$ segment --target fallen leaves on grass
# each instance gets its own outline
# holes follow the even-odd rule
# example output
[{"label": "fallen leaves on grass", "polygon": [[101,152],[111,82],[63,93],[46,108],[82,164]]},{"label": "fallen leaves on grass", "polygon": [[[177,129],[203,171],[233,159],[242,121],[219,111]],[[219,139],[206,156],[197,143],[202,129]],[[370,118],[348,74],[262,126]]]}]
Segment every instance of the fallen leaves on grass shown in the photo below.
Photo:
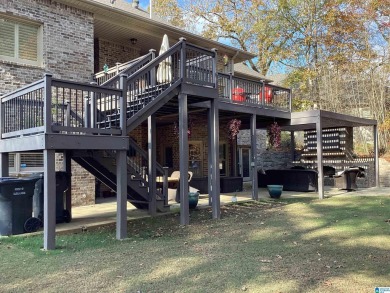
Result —
[{"label": "fallen leaves on grass", "polygon": [[332,286],[332,282],[328,280],[326,280],[325,282],[324,280],[324,285],[327,286]]}]

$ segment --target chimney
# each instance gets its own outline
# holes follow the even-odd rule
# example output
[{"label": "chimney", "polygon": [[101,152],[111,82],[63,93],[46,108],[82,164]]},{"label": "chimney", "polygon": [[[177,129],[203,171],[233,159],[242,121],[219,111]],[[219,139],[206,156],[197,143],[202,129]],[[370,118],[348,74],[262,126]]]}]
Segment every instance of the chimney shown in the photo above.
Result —
[{"label": "chimney", "polygon": [[139,6],[139,0],[133,0],[132,3],[132,7],[134,8],[138,8]]}]

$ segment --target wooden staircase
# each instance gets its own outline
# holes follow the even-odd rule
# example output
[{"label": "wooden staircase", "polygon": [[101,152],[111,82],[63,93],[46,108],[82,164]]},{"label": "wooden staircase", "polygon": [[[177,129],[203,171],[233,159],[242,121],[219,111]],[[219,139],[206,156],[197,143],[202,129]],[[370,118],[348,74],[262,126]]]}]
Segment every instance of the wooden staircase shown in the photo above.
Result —
[{"label": "wooden staircase", "polygon": [[[74,151],[72,157],[72,159],[88,171],[104,184],[113,190],[117,190],[116,181],[116,167],[114,161],[114,156],[108,155],[106,151]],[[147,181],[128,163],[127,174],[127,197],[129,202],[139,209],[148,209],[150,199],[149,194]],[[169,208],[164,202],[163,196],[161,192],[156,193],[157,199],[157,211],[166,212]]]}]

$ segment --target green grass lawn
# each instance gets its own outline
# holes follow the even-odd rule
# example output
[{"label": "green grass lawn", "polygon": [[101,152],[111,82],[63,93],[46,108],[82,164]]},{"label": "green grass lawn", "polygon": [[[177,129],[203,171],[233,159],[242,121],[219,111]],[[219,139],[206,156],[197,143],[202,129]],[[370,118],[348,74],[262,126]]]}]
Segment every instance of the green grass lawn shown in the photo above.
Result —
[{"label": "green grass lawn", "polygon": [[0,238],[0,292],[244,292],[373,292],[376,286],[390,286],[390,197],[365,197],[341,196],[323,200],[301,199],[283,199],[279,201],[265,201],[222,207],[222,220],[211,220],[211,210],[199,210],[191,212],[191,225],[184,227],[179,225],[179,215],[170,215],[130,222],[128,230],[129,238],[123,241],[115,241],[115,231],[113,227],[89,231],[79,234],[57,236],[58,249],[54,251],[41,251],[42,236]]}]

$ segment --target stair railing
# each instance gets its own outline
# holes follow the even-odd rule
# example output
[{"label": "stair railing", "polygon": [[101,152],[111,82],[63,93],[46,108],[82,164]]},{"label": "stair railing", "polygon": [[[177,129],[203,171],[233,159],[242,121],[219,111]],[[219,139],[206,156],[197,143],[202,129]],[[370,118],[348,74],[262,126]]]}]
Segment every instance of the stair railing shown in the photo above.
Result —
[{"label": "stair railing", "polygon": [[104,82],[100,82],[98,78],[97,80],[97,84],[100,85],[109,87],[118,88],[120,87],[119,80],[120,82],[120,75],[123,74],[127,75],[127,76],[131,75],[138,70],[143,67],[155,58],[155,50],[151,49],[148,54],[145,55],[135,59],[129,62],[125,63],[126,65],[124,66],[118,65],[112,69],[115,69],[115,73],[109,73],[110,77],[110,78],[105,80]]},{"label": "stair railing", "polygon": [[[146,185],[148,181],[148,169],[147,165],[148,159],[148,153],[144,150],[131,138],[129,138],[128,164],[129,168],[130,167],[133,174],[136,173],[142,180]],[[159,178],[158,183],[163,188],[157,188],[157,195],[164,200],[164,203],[167,204],[168,200],[168,169],[162,166],[156,162],[156,176]]]},{"label": "stair railing", "polygon": [[154,58],[155,50],[150,50],[148,54],[139,57],[129,61],[125,63],[116,63],[116,66],[109,68],[108,70],[99,72],[94,75],[94,79],[98,85],[102,85],[114,87],[113,85],[115,84],[119,87],[119,75],[123,73],[129,75],[134,72]]},{"label": "stair railing", "polygon": [[153,100],[164,92],[168,92],[173,88],[177,87],[181,82],[216,88],[216,51],[204,49],[195,45],[187,44],[185,39],[181,37],[180,41],[171,47],[164,53],[160,55],[138,70],[128,77],[126,81],[127,99],[127,103],[130,110],[128,113],[128,118],[141,110]]}]

